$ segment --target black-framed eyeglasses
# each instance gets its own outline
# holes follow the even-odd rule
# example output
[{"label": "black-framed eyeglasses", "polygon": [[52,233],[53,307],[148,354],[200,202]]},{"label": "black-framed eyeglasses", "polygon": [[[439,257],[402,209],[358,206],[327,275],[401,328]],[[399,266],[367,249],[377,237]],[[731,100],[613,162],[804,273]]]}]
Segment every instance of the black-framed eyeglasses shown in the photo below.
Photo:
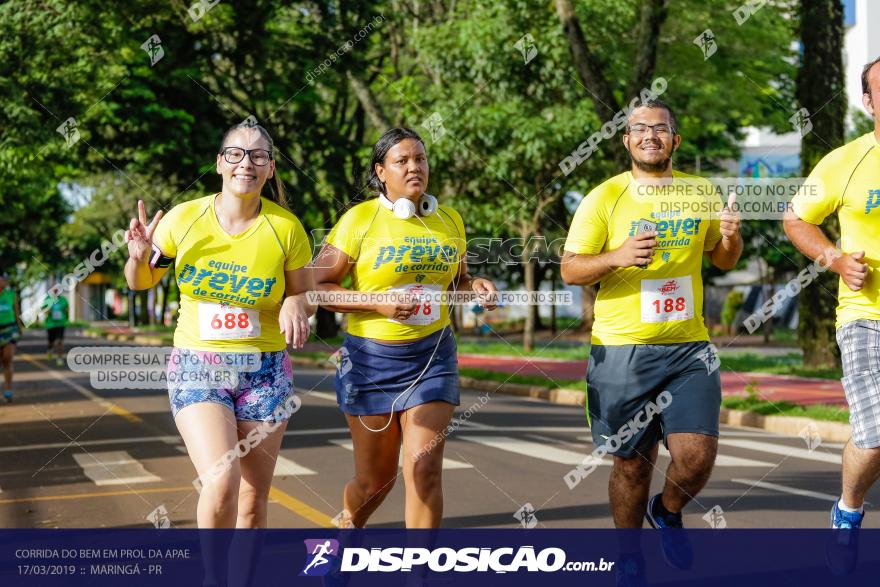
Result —
[{"label": "black-framed eyeglasses", "polygon": [[651,125],[640,123],[629,125],[627,130],[631,134],[638,136],[645,136],[650,128],[658,136],[667,136],[675,134],[675,129],[668,124],[662,123]]},{"label": "black-framed eyeglasses", "polygon": [[256,166],[266,166],[273,157],[272,153],[264,149],[244,149],[236,147],[226,147],[220,153],[228,164],[237,164],[241,162],[247,154],[250,158],[251,162]]}]

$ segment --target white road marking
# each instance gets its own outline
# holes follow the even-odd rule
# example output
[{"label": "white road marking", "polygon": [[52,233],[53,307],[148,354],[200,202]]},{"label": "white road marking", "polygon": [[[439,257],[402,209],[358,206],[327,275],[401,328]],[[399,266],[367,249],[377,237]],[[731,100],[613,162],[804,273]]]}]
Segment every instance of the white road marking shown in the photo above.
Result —
[{"label": "white road marking", "polygon": [[[768,462],[739,457],[718,454],[716,458],[714,466],[717,467],[773,467],[777,464]],[[671,455],[665,447],[661,445],[659,454],[670,459]]]},{"label": "white road marking", "polygon": [[841,455],[826,452],[820,446],[811,452],[805,448],[794,447],[779,443],[772,443],[749,440],[730,440],[721,438],[719,444],[725,446],[731,446],[744,449],[797,458],[839,465],[841,464]]},{"label": "white road marking", "polygon": [[[176,435],[166,436],[122,437],[108,439],[77,441],[75,445],[83,447],[120,444],[124,445],[140,443],[159,442],[173,445],[180,442],[180,437]],[[33,450],[40,450],[57,449],[71,446],[71,442],[58,442],[24,445],[0,446],[0,453],[11,452],[21,452]],[[337,428],[329,428],[298,430],[289,430],[285,432],[284,436],[336,435],[350,432],[346,426]]]},{"label": "white road marking", "polygon": [[839,496],[818,492],[800,489],[762,481],[756,481],[740,478],[732,478],[732,482],[751,486],[800,496],[811,497],[825,501],[833,502],[837,500]]},{"label": "white road marking", "polygon": [[[458,439],[537,459],[567,465],[576,465],[582,463],[589,455],[589,451],[579,452],[559,448],[542,443],[504,436],[486,436],[469,435],[465,436],[458,436]],[[603,459],[601,465],[610,465],[610,459]]]},{"label": "white road marking", "polygon": [[309,397],[313,397],[324,400],[329,401],[335,404],[337,403],[337,399],[335,393],[311,390],[296,389],[296,394],[302,398]]},{"label": "white road marking", "polygon": [[83,473],[97,485],[101,486],[110,485],[126,485],[161,481],[161,478],[147,471],[141,463],[132,457],[125,451],[110,451],[106,452],[86,453],[73,454],[75,461],[83,468]]},{"label": "white road marking", "polygon": [[274,476],[292,475],[297,476],[312,475],[316,475],[317,472],[303,466],[279,454],[276,463],[274,474]]},{"label": "white road marking", "polygon": [[[444,457],[443,462],[443,470],[464,469],[468,469],[473,468],[473,465],[452,459]],[[346,450],[353,451],[353,442],[349,439],[335,439],[330,441],[331,443],[346,449]],[[399,466],[402,466],[404,455],[401,453],[399,461]]]}]

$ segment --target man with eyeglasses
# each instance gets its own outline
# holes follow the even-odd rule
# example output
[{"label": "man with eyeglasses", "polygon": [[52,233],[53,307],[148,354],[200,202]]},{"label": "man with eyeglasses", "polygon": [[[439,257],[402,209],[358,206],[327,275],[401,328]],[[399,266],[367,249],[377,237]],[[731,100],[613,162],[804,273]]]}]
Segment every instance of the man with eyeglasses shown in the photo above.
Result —
[{"label": "man with eyeglasses", "polygon": [[[645,517],[652,527],[664,529],[663,542],[665,559],[678,568],[689,568],[693,552],[684,534],[671,529],[682,528],[682,510],[707,483],[716,457],[721,393],[718,360],[703,321],[701,268],[704,254],[720,269],[729,270],[737,263],[743,248],[733,197],[726,207],[711,182],[672,169],[672,155],[682,142],[672,108],[658,100],[648,100],[631,112],[622,142],[632,158],[631,169],[602,183],[586,196],[577,209],[565,245],[560,273],[567,284],[577,285],[599,284],[587,380],[587,416],[596,450],[594,456],[614,455],[608,493],[616,528],[640,528]],[[663,491],[649,499],[650,483],[662,438],[671,456]],[[581,466],[565,477],[571,488],[589,472]]]}]

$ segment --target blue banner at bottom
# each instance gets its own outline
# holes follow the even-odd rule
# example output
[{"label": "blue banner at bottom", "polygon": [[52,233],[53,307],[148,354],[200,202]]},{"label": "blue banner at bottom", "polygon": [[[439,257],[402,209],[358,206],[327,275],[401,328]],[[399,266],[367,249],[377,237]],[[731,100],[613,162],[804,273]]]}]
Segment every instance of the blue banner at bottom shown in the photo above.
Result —
[{"label": "blue banner at bottom", "polygon": [[549,580],[555,585],[638,585],[789,586],[872,585],[880,584],[880,530],[661,530],[441,530],[431,531],[377,530],[123,530],[73,529],[67,530],[0,530],[0,583],[3,587],[136,586],[202,586],[245,587],[348,585],[353,587],[379,585],[530,585]]}]

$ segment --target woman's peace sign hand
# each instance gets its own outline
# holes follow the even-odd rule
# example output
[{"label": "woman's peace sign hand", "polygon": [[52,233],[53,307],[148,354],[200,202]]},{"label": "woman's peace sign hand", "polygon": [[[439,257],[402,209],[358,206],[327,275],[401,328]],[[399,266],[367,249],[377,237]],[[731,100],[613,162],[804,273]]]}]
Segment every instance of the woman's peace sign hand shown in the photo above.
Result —
[{"label": "woman's peace sign hand", "polygon": [[163,214],[163,210],[158,211],[151,222],[147,225],[147,219],[144,202],[140,199],[138,202],[138,218],[131,218],[130,227],[125,233],[125,239],[128,245],[129,257],[138,263],[142,264],[148,261],[152,250],[152,237],[160,219]]}]

